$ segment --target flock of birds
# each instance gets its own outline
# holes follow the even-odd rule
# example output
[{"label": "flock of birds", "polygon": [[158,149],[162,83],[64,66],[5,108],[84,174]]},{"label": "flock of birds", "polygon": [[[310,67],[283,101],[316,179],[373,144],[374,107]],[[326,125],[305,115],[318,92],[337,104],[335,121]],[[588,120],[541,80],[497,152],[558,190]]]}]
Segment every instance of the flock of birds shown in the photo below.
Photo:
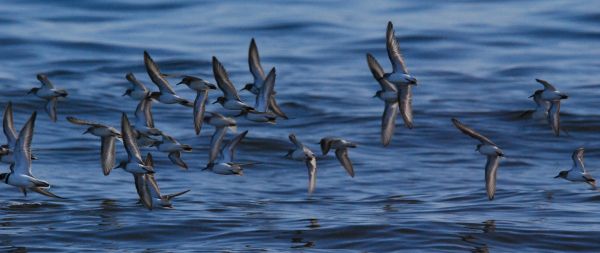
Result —
[{"label": "flock of birds", "polygon": [[[101,138],[100,160],[104,175],[108,176],[113,169],[119,168],[132,174],[140,202],[149,209],[158,207],[171,208],[173,198],[185,194],[188,190],[172,194],[162,195],[156,180],[153,158],[150,152],[144,158],[139,148],[148,147],[167,154],[172,163],[184,169],[189,167],[182,158],[182,152],[192,152],[192,146],[181,143],[171,136],[155,127],[151,109],[154,101],[166,104],[178,104],[193,108],[193,118],[195,133],[199,136],[204,123],[215,127],[211,138],[208,161],[204,169],[221,175],[242,175],[244,166],[252,164],[235,162],[236,149],[249,131],[244,131],[224,144],[227,130],[236,131],[236,117],[242,117],[250,121],[274,124],[278,118],[289,119],[276,102],[275,91],[276,69],[272,68],[266,76],[261,65],[256,44],[252,38],[249,49],[249,68],[254,80],[239,91],[248,91],[257,96],[254,105],[249,105],[241,100],[223,65],[216,57],[212,57],[212,67],[216,85],[195,76],[161,73],[158,66],[148,53],[144,51],[144,63],[151,81],[158,87],[158,91],[151,91],[130,72],[125,77],[132,85],[123,95],[140,102],[134,112],[135,120],[132,125],[126,113],[122,113],[120,131],[111,126],[67,116],[69,122],[87,127],[85,132]],[[405,127],[413,129],[412,100],[412,87],[418,84],[417,79],[409,74],[394,33],[393,25],[389,21],[386,36],[387,53],[393,68],[392,72],[386,73],[374,57],[367,52],[367,64],[380,88],[374,96],[384,101],[385,105],[381,128],[381,140],[384,147],[390,144],[395,128],[397,115],[401,114]],[[30,152],[36,117],[35,110],[18,134],[14,127],[12,103],[8,102],[3,117],[3,130],[8,143],[0,147],[0,161],[10,164],[10,173],[0,173],[0,180],[19,189],[26,197],[28,190],[51,197],[62,198],[49,191],[50,184],[33,176],[31,169],[32,160],[38,159]],[[561,132],[559,116],[560,101],[569,97],[546,81],[535,79],[545,87],[534,92],[532,97],[537,106],[534,110],[523,113],[520,117],[529,117],[547,122],[557,137]],[[486,156],[485,179],[488,198],[493,200],[496,187],[496,175],[500,160],[504,155],[502,149],[488,138],[465,125],[457,119],[452,118],[453,124],[463,133],[479,141],[476,151]],[[291,132],[289,139],[294,146],[285,157],[304,162],[308,170],[308,193],[312,193],[316,187],[317,156]],[[52,121],[57,121],[56,109],[58,100],[68,96],[68,92],[55,87],[45,74],[38,74],[37,78],[43,86],[30,89],[29,93],[47,101],[45,109]],[[348,155],[348,148],[356,148],[357,144],[342,138],[326,137],[321,139],[320,146],[323,155],[327,155],[330,150],[335,150],[335,155],[350,176],[354,177],[355,173]],[[555,177],[577,182],[585,182],[595,187],[595,180],[586,172],[583,161],[584,148],[578,148],[572,155],[573,165],[570,170],[562,171]],[[240,112],[231,118],[215,112],[205,112],[209,91],[218,88],[224,93],[215,101],[225,109]],[[183,84],[196,92],[195,102],[191,102],[177,95],[166,78],[177,78],[181,80],[177,85]],[[116,162],[116,142],[121,140],[128,155],[127,159]]]}]

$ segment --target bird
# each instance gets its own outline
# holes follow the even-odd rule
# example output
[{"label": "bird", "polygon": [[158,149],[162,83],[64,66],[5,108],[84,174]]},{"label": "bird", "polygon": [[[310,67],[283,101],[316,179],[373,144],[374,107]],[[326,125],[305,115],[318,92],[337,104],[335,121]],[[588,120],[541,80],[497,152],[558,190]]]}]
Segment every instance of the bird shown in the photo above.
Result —
[{"label": "bird", "polygon": [[203,170],[208,170],[214,173],[224,175],[243,175],[243,170],[242,166],[247,165],[245,164],[233,162],[236,148],[249,131],[246,130],[235,137],[220,149],[220,156],[217,160],[209,162]]},{"label": "bird", "polygon": [[37,78],[42,84],[42,86],[38,88],[39,87],[32,88],[27,94],[33,94],[47,101],[45,108],[46,111],[53,122],[56,122],[57,118],[56,108],[58,97],[68,97],[68,92],[63,89],[56,89],[54,85],[53,85],[45,74],[37,74]]},{"label": "bird", "polygon": [[335,149],[336,157],[347,172],[352,178],[355,174],[352,163],[348,156],[348,148],[356,148],[357,144],[340,138],[334,137],[325,137],[320,140],[320,144],[323,155],[327,155],[330,149]]},{"label": "bird", "polygon": [[393,25],[391,21],[389,21],[387,26],[386,37],[386,47],[388,56],[393,68],[392,73],[386,73],[384,76],[387,80],[397,85],[417,85],[417,79],[411,75],[410,75],[400,51],[399,44],[395,36]]},{"label": "bird", "polygon": [[392,83],[383,77],[383,70],[375,58],[371,54],[367,53],[367,59],[368,65],[374,77],[381,86],[381,90],[377,91],[374,97],[378,98],[385,102],[385,108],[382,116],[381,133],[381,140],[384,147],[389,145],[394,132],[397,115],[399,111],[399,95],[398,88]]},{"label": "bird", "polygon": [[[252,38],[249,48],[248,59],[249,69],[254,79],[253,83],[248,83],[239,91],[247,90],[253,94],[258,96],[260,92],[262,86],[265,81],[266,77],[260,62],[257,46],[254,38]],[[281,118],[288,119],[287,115],[283,112],[276,102],[275,97],[276,92],[274,90],[269,99],[269,107],[268,109]]]},{"label": "bird", "polygon": [[308,173],[308,193],[309,195],[313,193],[315,189],[316,185],[316,181],[317,163],[315,154],[311,150],[298,140],[295,134],[291,133],[288,137],[291,142],[295,145],[294,149],[289,150],[285,157],[291,159],[300,161],[304,161],[307,167]]},{"label": "bird", "polygon": [[220,147],[223,139],[228,129],[232,129],[232,131],[235,131],[237,126],[235,119],[228,117],[226,117],[218,113],[214,112],[209,112],[207,116],[204,117],[204,122],[215,127],[215,131],[211,138],[211,142],[208,164],[212,163],[217,157],[220,151]]},{"label": "bird", "polygon": [[150,96],[151,92],[143,83],[136,79],[136,78],[133,73],[130,72],[126,74],[126,78],[131,84],[131,88],[128,88],[122,96],[128,96],[135,100],[140,100],[144,99],[149,96]]},{"label": "bird", "polygon": [[276,121],[277,115],[273,113],[269,110],[269,104],[271,100],[275,82],[276,75],[275,68],[272,68],[266,78],[264,83],[261,87],[259,93],[256,97],[256,99],[253,111],[242,110],[239,115],[243,115],[247,119],[251,121],[258,122],[264,122],[274,124]]},{"label": "bird", "polygon": [[543,100],[541,97],[543,90],[537,90],[528,98],[533,98],[533,99],[536,104],[536,108],[533,110],[529,110],[522,113],[519,117],[520,118],[532,117],[535,120],[542,120],[547,121],[548,116],[548,112],[551,106],[550,102]]},{"label": "bird", "polygon": [[194,126],[196,135],[200,134],[204,116],[206,103],[208,99],[208,91],[217,89],[215,85],[204,80],[193,76],[183,76],[182,80],[176,85],[183,84],[188,86],[192,90],[196,91],[196,97],[194,103],[193,117],[194,121]]},{"label": "bird", "polygon": [[101,138],[101,164],[104,175],[108,176],[115,165],[116,149],[116,145],[115,143],[117,139],[121,139],[121,135],[118,130],[111,126],[103,124],[80,119],[70,116],[66,118],[70,122],[77,125],[89,126],[83,134],[88,134],[88,133]]},{"label": "bird", "polygon": [[31,165],[31,145],[33,137],[33,134],[37,112],[34,111],[28,120],[22,128],[16,140],[16,144],[13,151],[14,153],[14,161],[10,166],[10,173],[0,173],[0,180],[9,185],[17,187],[26,197],[28,190],[50,197],[57,198],[63,198],[51,193],[48,189],[50,188],[50,184],[33,176]]},{"label": "bird", "polygon": [[150,97],[157,100],[162,103],[167,104],[180,104],[189,107],[193,107],[193,103],[186,99],[179,97],[175,92],[169,83],[164,77],[161,73],[157,65],[151,57],[147,51],[144,51],[144,61],[147,72],[153,83],[159,88],[159,92],[154,92],[150,93]]},{"label": "bird", "polygon": [[584,148],[580,147],[575,150],[572,154],[573,165],[570,170],[560,171],[558,175],[553,178],[562,178],[569,181],[574,182],[584,182],[588,184],[594,188],[596,187],[596,180],[589,174],[585,168],[584,163]]},{"label": "bird", "polygon": [[535,92],[541,92],[540,96],[542,100],[550,102],[550,107],[548,110],[548,114],[547,119],[552,128],[553,132],[555,136],[560,136],[560,100],[567,99],[568,95],[556,89],[553,85],[546,81],[541,79],[536,79],[536,81],[544,86],[544,90],[538,90]]},{"label": "bird", "polygon": [[241,101],[241,100],[234,85],[230,80],[226,71],[224,67],[218,60],[214,55],[212,61],[213,73],[216,81],[219,88],[223,92],[223,96],[218,97],[216,101],[212,104],[218,103],[221,104],[223,108],[230,110],[250,111],[255,109],[254,108]]},{"label": "bird", "polygon": [[123,144],[128,155],[127,160],[121,160],[116,168],[112,168],[115,169],[120,168],[130,173],[135,174],[139,174],[154,173],[152,156],[151,154],[147,154],[146,160],[143,160],[138,146],[136,142],[135,137],[134,131],[131,126],[127,115],[123,112],[121,119],[121,133]]},{"label": "bird", "polygon": [[452,121],[456,128],[460,130],[463,133],[481,142],[478,144],[476,150],[483,155],[487,155],[487,160],[485,168],[485,176],[487,194],[490,201],[494,199],[496,187],[497,169],[498,169],[500,157],[504,157],[504,152],[494,143],[491,140],[470,128],[465,125],[455,118],[452,118]]},{"label": "bird", "polygon": [[[5,109],[3,116],[3,131],[7,140],[7,144],[1,145],[0,148],[0,162],[10,164],[14,163],[14,155],[13,151],[16,144],[17,138],[17,134],[14,125],[13,111],[12,106],[12,102],[9,101]],[[31,160],[37,160],[37,156],[36,158],[32,153]]]},{"label": "bird", "polygon": [[157,142],[153,144],[157,149],[159,151],[168,153],[168,157],[173,164],[177,165],[182,168],[188,170],[188,165],[182,160],[181,156],[181,152],[192,152],[192,147],[187,144],[181,144],[175,139],[173,137],[163,133],[162,136],[162,140]]},{"label": "bird", "polygon": [[[176,197],[180,196],[190,191],[191,190],[187,190],[172,194],[162,195],[160,189],[156,180],[154,174],[144,174],[142,175],[145,179],[142,182],[146,184],[146,187],[149,191],[151,198],[152,204],[152,208],[172,208],[172,200]],[[141,191],[144,192],[144,187],[141,187]]]},{"label": "bird", "polygon": [[141,100],[140,101],[137,106],[134,114],[135,116],[134,133],[139,147],[150,146],[157,141],[152,138],[149,136],[160,136],[163,132],[155,127],[152,112],[151,110],[152,106],[152,98],[148,97]]}]

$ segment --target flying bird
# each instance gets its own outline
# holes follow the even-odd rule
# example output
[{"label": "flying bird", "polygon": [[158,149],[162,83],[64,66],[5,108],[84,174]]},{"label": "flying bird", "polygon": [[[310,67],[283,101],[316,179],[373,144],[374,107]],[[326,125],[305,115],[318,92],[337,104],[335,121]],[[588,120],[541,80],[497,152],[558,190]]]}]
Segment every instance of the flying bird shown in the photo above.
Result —
[{"label": "flying bird", "polygon": [[126,171],[133,174],[139,174],[154,173],[152,157],[151,154],[147,154],[146,160],[143,160],[140,152],[139,148],[135,139],[135,135],[134,131],[126,114],[123,112],[121,120],[121,134],[123,142],[124,147],[128,155],[127,160],[121,160],[118,166],[113,169],[120,168]]},{"label": "flying bird", "polygon": [[397,115],[399,111],[400,98],[398,88],[392,83],[383,77],[383,70],[375,58],[371,54],[367,54],[367,59],[368,65],[374,77],[378,82],[380,84],[381,90],[377,91],[374,97],[378,98],[385,102],[385,108],[382,116],[381,133],[381,139],[383,146],[388,146],[394,133]]},{"label": "flying bird", "polygon": [[348,156],[348,148],[356,148],[357,144],[348,141],[340,138],[332,137],[326,137],[321,139],[320,144],[323,155],[327,155],[330,149],[335,149],[335,153],[336,157],[347,172],[352,178],[355,174],[352,163]]},{"label": "flying bird", "polygon": [[221,104],[223,108],[230,110],[251,111],[255,109],[240,100],[239,96],[235,87],[229,78],[227,73],[223,65],[219,62],[217,58],[213,56],[212,61],[213,73],[219,89],[223,92],[223,96],[218,97],[218,98],[213,104],[217,103]]},{"label": "flying bird", "polygon": [[204,116],[206,103],[208,99],[208,91],[217,89],[215,85],[204,80],[203,79],[191,76],[183,76],[182,80],[176,85],[184,84],[191,89],[196,91],[196,97],[194,103],[193,117],[194,121],[194,125],[196,136],[200,134]]},{"label": "flying bird", "polygon": [[[253,94],[259,96],[261,88],[265,82],[267,77],[265,76],[264,71],[261,65],[257,47],[256,43],[254,38],[252,38],[249,48],[248,61],[250,71],[254,78],[253,83],[246,84],[242,90],[247,90]],[[275,98],[276,93],[274,90],[269,98],[268,109],[281,118],[288,119],[286,115],[277,104]]]},{"label": "flying bird", "polygon": [[555,178],[562,178],[569,181],[574,182],[584,182],[590,185],[594,188],[596,187],[596,180],[589,174],[585,168],[584,163],[584,148],[580,147],[573,152],[572,155],[573,164],[570,170],[561,171]]},{"label": "flying bird", "polygon": [[313,193],[316,186],[316,182],[317,164],[316,157],[312,151],[301,142],[297,138],[294,134],[289,134],[289,140],[295,145],[294,149],[289,150],[285,157],[295,160],[304,161],[306,165],[308,173],[308,193],[309,195]]},{"label": "flying bird", "polygon": [[221,144],[226,133],[228,128],[235,132],[237,124],[234,118],[226,117],[218,113],[213,112],[209,112],[207,116],[204,117],[204,122],[215,127],[215,131],[211,138],[211,142],[208,164],[213,163],[217,157],[221,149]]},{"label": "flying bird", "polygon": [[33,176],[31,165],[31,146],[36,117],[37,113],[34,111],[19,133],[14,150],[14,163],[11,164],[10,169],[10,173],[0,173],[0,180],[9,185],[17,187],[26,197],[28,190],[50,197],[57,198],[62,198],[48,191],[50,184]]},{"label": "flying bird", "polygon": [[553,85],[544,80],[536,79],[536,81],[544,86],[544,90],[537,90],[536,93],[540,93],[541,99],[550,103],[551,104],[548,110],[547,117],[548,121],[551,126],[555,136],[559,136],[561,128],[560,127],[560,110],[561,100],[569,98],[565,93],[564,93],[555,88]]},{"label": "flying bird", "polygon": [[483,155],[487,156],[487,162],[485,168],[485,175],[486,187],[487,193],[489,200],[493,200],[496,188],[497,169],[498,169],[500,157],[504,157],[503,151],[494,143],[491,140],[468,127],[456,119],[452,117],[452,121],[456,128],[458,129],[463,133],[481,142],[477,146],[476,150]]},{"label": "flying bird", "polygon": [[232,140],[221,148],[220,152],[220,156],[217,160],[209,162],[203,170],[209,170],[217,174],[228,175],[243,175],[243,170],[242,166],[245,164],[233,162],[235,151],[237,147],[241,141],[246,135],[249,132],[246,130],[232,139]]},{"label": "flying bird", "polygon": [[[10,164],[14,163],[14,155],[13,151],[16,145],[17,139],[17,133],[14,126],[14,120],[13,115],[12,102],[9,101],[5,109],[3,116],[3,131],[7,140],[7,144],[0,146],[0,161],[4,163]],[[32,154],[31,160],[36,160],[37,158]]]},{"label": "flying bird", "polygon": [[245,118],[251,121],[258,122],[275,123],[277,115],[269,110],[269,104],[271,100],[275,83],[276,74],[275,73],[275,68],[272,68],[266,78],[264,83],[261,87],[259,93],[256,98],[254,109],[253,111],[242,110],[240,114],[245,116]]},{"label": "flying bird", "polygon": [[101,165],[105,176],[108,176],[115,165],[116,149],[116,145],[115,143],[117,138],[121,139],[121,134],[114,127],[103,124],[90,121],[84,120],[69,116],[67,120],[73,124],[86,126],[88,127],[83,134],[88,134],[88,133],[101,138]]},{"label": "flying bird", "polygon": [[182,168],[187,170],[188,166],[181,157],[181,152],[192,152],[192,147],[187,144],[182,144],[172,137],[163,133],[161,141],[157,141],[154,145],[158,151],[168,153],[168,157],[173,164],[177,165]]},{"label": "flying bird", "polygon": [[131,86],[132,87],[128,88],[122,96],[128,96],[135,100],[141,100],[149,96],[150,96],[151,92],[146,86],[135,77],[133,73],[130,72],[126,74],[126,79],[130,82]]},{"label": "flying bird", "polygon": [[45,110],[48,114],[50,118],[53,122],[56,122],[57,118],[56,108],[58,97],[67,97],[68,95],[67,91],[63,89],[58,89],[53,85],[45,74],[38,74],[37,79],[42,83],[41,87],[32,88],[27,94],[33,94],[47,101],[45,108]]},{"label": "flying bird", "polygon": [[144,61],[146,68],[148,74],[154,84],[159,88],[159,92],[151,92],[150,97],[157,100],[162,103],[167,104],[180,104],[188,107],[192,107],[193,103],[185,99],[178,96],[173,89],[169,83],[164,77],[161,73],[157,65],[151,57],[147,51],[144,51]]}]

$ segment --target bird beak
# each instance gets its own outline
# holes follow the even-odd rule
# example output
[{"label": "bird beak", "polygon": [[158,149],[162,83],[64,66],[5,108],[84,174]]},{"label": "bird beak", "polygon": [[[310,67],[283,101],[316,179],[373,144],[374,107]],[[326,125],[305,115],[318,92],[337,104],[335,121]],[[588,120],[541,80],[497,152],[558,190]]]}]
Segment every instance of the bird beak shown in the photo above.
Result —
[{"label": "bird beak", "polygon": [[81,134],[84,135],[91,132],[89,130],[88,128],[86,131]]},{"label": "bird beak", "polygon": [[179,85],[183,83],[184,83],[183,80],[179,82],[175,85]]},{"label": "bird beak", "polygon": [[560,174],[554,177],[555,178],[559,178],[560,176]]},{"label": "bird beak", "polygon": [[535,96],[535,94],[532,94],[532,95],[527,98],[531,98]]},{"label": "bird beak", "polygon": [[215,104],[219,102],[218,100],[214,102],[211,104]]}]

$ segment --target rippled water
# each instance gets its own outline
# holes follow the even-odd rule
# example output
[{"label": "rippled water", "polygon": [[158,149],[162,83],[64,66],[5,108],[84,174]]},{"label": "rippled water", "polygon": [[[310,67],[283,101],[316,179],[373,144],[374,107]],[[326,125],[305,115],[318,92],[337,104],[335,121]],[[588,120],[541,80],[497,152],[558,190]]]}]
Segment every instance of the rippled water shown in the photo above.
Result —
[{"label": "rippled water", "polygon": [[[322,252],[451,251],[497,252],[516,251],[597,251],[600,241],[600,193],[578,184],[551,178],[571,165],[570,154],[575,147],[586,146],[586,162],[592,174],[600,177],[600,146],[596,142],[600,128],[598,71],[600,67],[600,4],[596,1],[500,1],[472,2],[420,1],[388,2],[309,1],[299,3],[230,1],[151,3],[111,1],[7,1],[0,6],[0,100],[2,108],[10,99],[14,104],[18,129],[33,110],[43,110],[43,101],[25,93],[38,84],[35,73],[46,72],[57,86],[69,89],[70,97],[58,103],[59,121],[52,124],[44,113],[37,118],[33,148],[39,159],[33,163],[35,175],[52,183],[54,192],[69,199],[62,201],[31,194],[25,199],[15,188],[0,185],[0,251],[80,251],[98,249],[109,251],[199,251],[272,252],[313,250]],[[292,119],[273,125],[259,125],[240,119],[240,130],[251,130],[239,149],[239,161],[262,162],[246,169],[243,177],[223,176],[201,171],[207,159],[210,130],[204,130],[200,138],[194,135],[190,108],[155,103],[154,112],[157,127],[194,146],[195,152],[183,155],[191,170],[183,171],[170,164],[165,155],[157,153],[157,178],[164,193],[193,190],[175,201],[175,209],[148,211],[139,205],[130,174],[119,170],[104,178],[99,165],[98,138],[80,134],[85,130],[63,119],[68,115],[119,125],[119,115],[123,110],[132,116],[137,102],[120,96],[128,84],[123,75],[131,70],[153,90],[143,67],[142,52],[147,49],[165,72],[194,74],[213,80],[210,59],[214,54],[222,61],[238,88],[252,79],[247,66],[247,49],[251,37],[256,38],[265,69],[277,66],[278,102]],[[391,145],[384,149],[380,143],[380,118],[384,104],[371,97],[379,87],[366,67],[365,52],[371,52],[389,69],[385,51],[385,28],[388,20],[393,21],[409,68],[421,83],[414,90],[415,129],[409,130],[399,124]],[[317,151],[319,138],[329,135],[342,136],[360,145],[349,153],[355,164],[356,178],[349,178],[333,156],[320,158],[316,193],[307,197],[305,164],[281,158],[291,146],[286,139],[291,131]],[[539,86],[533,78],[548,79],[571,96],[562,106],[562,123],[571,136],[553,137],[549,127],[515,117],[535,105],[527,97]],[[454,116],[490,137],[505,150],[507,158],[501,161],[496,199],[488,202],[485,192],[483,167],[485,158],[474,151],[475,142],[458,132],[449,121]],[[185,87],[175,87],[180,94],[191,99],[195,95]],[[252,102],[249,93],[242,98]],[[208,110],[220,110],[212,104]],[[219,94],[213,91],[211,101]]]}]

